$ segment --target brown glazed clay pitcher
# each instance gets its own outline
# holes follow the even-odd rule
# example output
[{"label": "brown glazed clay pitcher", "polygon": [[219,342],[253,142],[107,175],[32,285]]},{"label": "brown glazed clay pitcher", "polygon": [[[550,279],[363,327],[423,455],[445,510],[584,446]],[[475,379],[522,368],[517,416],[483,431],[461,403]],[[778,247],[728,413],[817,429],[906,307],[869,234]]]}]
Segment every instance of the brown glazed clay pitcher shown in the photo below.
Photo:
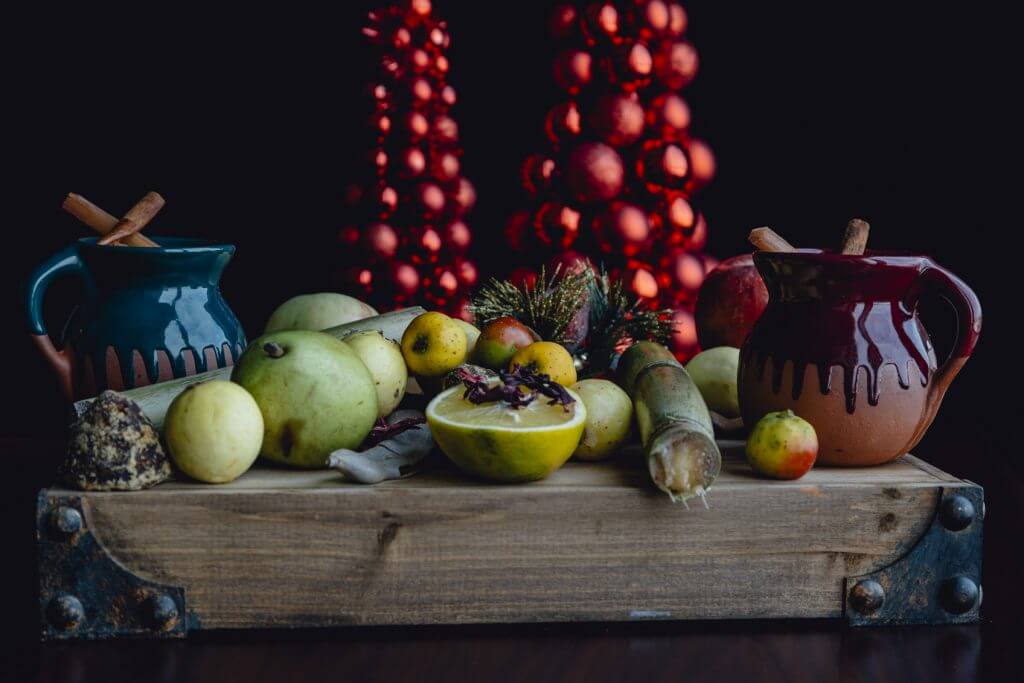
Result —
[{"label": "brown glazed clay pitcher", "polygon": [[[768,412],[790,409],[814,425],[819,441],[818,463],[841,466],[863,466],[885,463],[907,452],[918,443],[934,419],[947,389],[972,352],[980,334],[982,315],[979,300],[965,283],[927,257],[877,254],[853,256],[809,250],[782,253],[756,252],[753,259],[767,286],[770,302],[742,348],[739,375],[739,398],[745,425],[752,425]],[[917,315],[918,299],[927,292],[941,295],[955,308],[958,319],[957,337],[949,358],[939,367],[931,342]]]}]

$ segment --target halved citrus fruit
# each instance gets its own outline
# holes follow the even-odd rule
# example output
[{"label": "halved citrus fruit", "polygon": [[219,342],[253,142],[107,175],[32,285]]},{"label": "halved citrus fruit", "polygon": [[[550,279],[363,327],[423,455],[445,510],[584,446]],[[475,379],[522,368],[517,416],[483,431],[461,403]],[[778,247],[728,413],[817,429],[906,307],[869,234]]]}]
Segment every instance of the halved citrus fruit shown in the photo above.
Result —
[{"label": "halved citrus fruit", "polygon": [[444,453],[463,471],[487,480],[502,482],[523,482],[544,478],[567,461],[579,443],[586,422],[586,409],[580,396],[572,391],[568,392],[575,402],[567,406],[549,404],[549,399],[540,395],[527,406],[514,408],[504,401],[476,404],[463,399],[465,388],[459,385],[442,392],[429,403],[426,410],[427,422],[436,441]]}]

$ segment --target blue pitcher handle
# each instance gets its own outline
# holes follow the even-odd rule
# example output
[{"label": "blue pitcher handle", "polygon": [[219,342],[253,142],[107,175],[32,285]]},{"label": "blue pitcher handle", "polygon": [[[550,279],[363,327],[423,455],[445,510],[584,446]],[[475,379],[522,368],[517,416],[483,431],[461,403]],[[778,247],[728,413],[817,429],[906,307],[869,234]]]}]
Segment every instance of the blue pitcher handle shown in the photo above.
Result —
[{"label": "blue pitcher handle", "polygon": [[27,284],[26,305],[31,338],[57,374],[63,391],[68,400],[74,400],[73,387],[71,353],[68,348],[57,350],[44,325],[42,311],[45,294],[51,281],[58,276],[68,274],[83,274],[84,267],[79,257],[77,245],[72,245],[60,251],[41,265],[31,274]]}]

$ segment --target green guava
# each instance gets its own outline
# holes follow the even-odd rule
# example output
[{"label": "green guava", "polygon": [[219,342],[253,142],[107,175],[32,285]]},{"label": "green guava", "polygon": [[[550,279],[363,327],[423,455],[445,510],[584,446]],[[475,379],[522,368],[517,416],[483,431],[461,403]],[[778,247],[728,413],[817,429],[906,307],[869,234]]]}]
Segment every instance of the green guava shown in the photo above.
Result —
[{"label": "green guava", "polygon": [[352,333],[342,340],[354,351],[370,372],[375,384],[378,402],[378,417],[385,417],[395,410],[405,395],[408,373],[400,346],[395,341],[385,338],[377,329]]},{"label": "green guava", "polygon": [[372,376],[357,354],[345,343],[325,333],[308,331],[284,331],[264,335],[250,344],[233,370],[231,378],[251,393],[259,406],[264,420],[264,436],[261,455],[270,460],[297,467],[312,468],[324,467],[329,453],[341,448],[355,449],[362,443],[372,428],[378,416],[377,394]]},{"label": "green guava", "polygon": [[358,320],[379,315],[374,308],[352,297],[337,293],[327,292],[295,296],[281,304],[271,315],[266,326],[265,333],[288,330],[305,330],[320,331]]}]

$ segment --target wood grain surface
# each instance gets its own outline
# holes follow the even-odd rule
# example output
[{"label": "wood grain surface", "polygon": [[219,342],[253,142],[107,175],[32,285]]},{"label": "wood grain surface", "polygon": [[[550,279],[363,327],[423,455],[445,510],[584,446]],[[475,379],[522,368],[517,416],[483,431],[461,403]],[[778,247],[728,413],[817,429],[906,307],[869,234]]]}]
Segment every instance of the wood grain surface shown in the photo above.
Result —
[{"label": "wood grain surface", "polygon": [[89,527],[114,557],[141,576],[185,588],[189,608],[204,629],[351,625],[728,618],[840,617],[843,579],[892,563],[912,545],[932,520],[941,487],[960,482],[910,456],[886,466],[862,469],[817,468],[795,483],[755,478],[734,445],[725,449],[724,472],[709,495],[709,507],[675,505],[651,487],[638,459],[627,453],[618,463],[570,464],[542,482],[507,487],[476,482],[443,465],[419,476],[369,487],[346,483],[334,472],[256,468],[232,484],[217,487],[175,481],[138,494],[50,491],[50,495],[82,495]]}]

